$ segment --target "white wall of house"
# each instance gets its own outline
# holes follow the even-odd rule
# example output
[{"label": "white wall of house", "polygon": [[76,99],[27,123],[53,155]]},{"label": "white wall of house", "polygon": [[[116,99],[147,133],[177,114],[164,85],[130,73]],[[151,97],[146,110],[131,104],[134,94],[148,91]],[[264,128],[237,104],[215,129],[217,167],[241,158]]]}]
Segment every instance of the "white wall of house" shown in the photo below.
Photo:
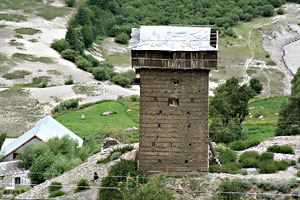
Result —
[{"label": "white wall of house", "polygon": [[42,141],[37,138],[32,138],[31,140],[26,143],[26,144],[22,146],[18,149],[13,152],[12,152],[7,156],[5,157],[3,161],[11,161],[15,160],[13,158],[13,153],[18,153],[18,154],[22,152],[22,150],[29,144],[33,144],[31,143],[36,144],[37,144],[41,142]]}]

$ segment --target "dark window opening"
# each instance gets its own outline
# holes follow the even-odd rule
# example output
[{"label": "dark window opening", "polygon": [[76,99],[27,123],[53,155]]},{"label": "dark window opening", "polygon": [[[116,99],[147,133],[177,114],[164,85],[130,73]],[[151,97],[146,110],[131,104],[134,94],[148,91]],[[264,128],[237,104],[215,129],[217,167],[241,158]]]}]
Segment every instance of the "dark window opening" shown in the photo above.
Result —
[{"label": "dark window opening", "polygon": [[162,110],[159,110],[159,111],[158,115],[162,115]]},{"label": "dark window opening", "polygon": [[20,185],[21,181],[20,177],[16,177],[14,180],[16,185]]},{"label": "dark window opening", "polygon": [[194,99],[192,97],[190,100],[191,103],[194,103]]},{"label": "dark window opening", "polygon": [[13,153],[13,158],[14,160],[18,158],[16,157],[20,154],[16,153]]},{"label": "dark window opening", "polygon": [[158,163],[161,163],[161,161],[162,160],[158,159]]},{"label": "dark window opening", "polygon": [[172,143],[170,143],[170,147],[172,147]]},{"label": "dark window opening", "polygon": [[190,143],[189,145],[191,148],[192,144],[192,143]]},{"label": "dark window opening", "polygon": [[178,107],[179,105],[179,99],[171,98],[169,98],[168,101],[168,105],[171,107]]},{"label": "dark window opening", "polygon": [[188,126],[188,129],[192,128],[191,127],[190,123]]},{"label": "dark window opening", "polygon": [[189,117],[191,115],[189,111],[188,110],[187,114]]},{"label": "dark window opening", "polygon": [[156,96],[155,98],[154,96],[154,102],[157,102],[158,101]]},{"label": "dark window opening", "polygon": [[172,80],[173,85],[179,85],[179,80],[175,79]]},{"label": "dark window opening", "polygon": [[155,142],[152,142],[152,146],[155,146]]},{"label": "dark window opening", "polygon": [[159,122],[158,124],[158,128],[161,128],[161,124]]},{"label": "dark window opening", "polygon": [[188,162],[188,160],[185,160],[186,165]]}]

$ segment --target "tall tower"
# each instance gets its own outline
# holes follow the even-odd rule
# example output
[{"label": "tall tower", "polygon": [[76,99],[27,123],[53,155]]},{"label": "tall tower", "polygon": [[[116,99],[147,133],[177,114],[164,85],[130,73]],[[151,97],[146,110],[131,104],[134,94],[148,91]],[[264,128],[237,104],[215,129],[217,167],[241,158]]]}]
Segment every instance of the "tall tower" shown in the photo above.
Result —
[{"label": "tall tower", "polygon": [[139,170],[148,174],[155,173],[165,173],[169,175],[180,175],[208,173],[208,114],[209,72],[212,69],[217,69],[217,51],[218,49],[217,38],[218,31],[209,26],[140,26],[142,27],[133,28],[129,45],[132,57],[132,65],[140,79],[140,125],[139,148]]}]

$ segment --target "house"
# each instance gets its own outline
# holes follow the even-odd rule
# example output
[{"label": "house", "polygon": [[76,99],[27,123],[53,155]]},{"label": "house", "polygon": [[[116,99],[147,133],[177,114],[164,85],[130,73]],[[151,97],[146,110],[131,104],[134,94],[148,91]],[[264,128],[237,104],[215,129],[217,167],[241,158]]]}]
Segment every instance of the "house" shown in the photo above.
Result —
[{"label": "house", "polygon": [[10,190],[12,190],[19,186],[26,186],[30,185],[30,180],[28,177],[29,170],[23,169],[25,168],[19,168],[18,166],[18,162],[20,161],[9,161],[7,162],[0,162],[0,188],[4,188],[9,191]]},{"label": "house", "polygon": [[217,68],[218,38],[218,30],[210,26],[185,26],[176,25],[172,26],[142,26],[132,28],[131,39],[129,43],[132,59],[132,66],[139,75],[140,91],[140,123],[139,146],[139,170],[143,173],[166,173],[169,175],[175,175],[204,174],[208,173],[208,145],[209,141],[208,132],[208,113],[209,71]]},{"label": "house", "polygon": [[83,143],[83,140],[78,136],[65,127],[49,115],[39,120],[33,128],[19,137],[13,141],[11,140],[9,141],[5,140],[6,142],[3,146],[1,150],[0,155],[1,156],[3,157],[4,161],[9,161],[16,160],[18,154],[23,150],[25,146],[31,143],[35,143],[36,144],[42,141],[46,142],[50,139],[55,137],[59,137],[60,138],[66,135],[75,140],[78,142],[79,147],[81,147]]}]

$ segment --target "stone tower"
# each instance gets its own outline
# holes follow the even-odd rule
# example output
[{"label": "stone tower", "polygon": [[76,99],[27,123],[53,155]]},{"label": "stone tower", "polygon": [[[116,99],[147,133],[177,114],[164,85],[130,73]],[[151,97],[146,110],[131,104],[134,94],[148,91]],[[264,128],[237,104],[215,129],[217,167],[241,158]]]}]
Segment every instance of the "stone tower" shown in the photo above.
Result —
[{"label": "stone tower", "polygon": [[209,72],[212,69],[217,69],[217,54],[218,48],[217,37],[218,31],[209,26],[140,26],[142,27],[133,28],[129,45],[132,57],[132,65],[136,72],[140,86],[140,124],[139,147],[139,170],[148,174],[155,173],[165,173],[169,175],[180,175],[208,173],[208,114]]}]

